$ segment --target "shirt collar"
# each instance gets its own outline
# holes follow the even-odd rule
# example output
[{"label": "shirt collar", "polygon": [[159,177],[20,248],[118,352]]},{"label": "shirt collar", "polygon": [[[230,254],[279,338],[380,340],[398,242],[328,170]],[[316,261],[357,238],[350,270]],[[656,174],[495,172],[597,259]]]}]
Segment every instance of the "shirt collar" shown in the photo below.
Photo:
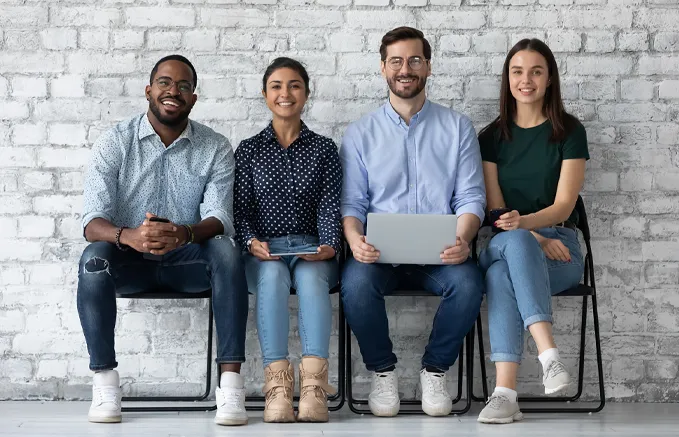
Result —
[{"label": "shirt collar", "polygon": [[[262,132],[264,139],[267,143],[278,143],[273,126],[273,122],[270,122],[269,124]],[[302,141],[307,142],[311,137],[312,131],[308,129],[308,128],[302,120],[301,125],[301,130],[298,139]]]},{"label": "shirt collar", "polygon": [[[400,116],[394,109],[389,100],[388,99],[384,106],[384,110],[388,117],[397,125],[406,125],[404,120]],[[427,98],[424,104],[420,111],[413,115],[411,122],[411,126],[424,116],[430,106],[430,102]]]},{"label": "shirt collar", "polygon": [[[139,140],[141,140],[152,135],[157,135],[157,134],[150,122],[148,118],[148,113],[145,113],[142,117],[139,128],[138,134]],[[182,139],[187,138],[192,144],[194,139],[191,119],[189,121],[186,128],[175,141],[176,142]]]}]

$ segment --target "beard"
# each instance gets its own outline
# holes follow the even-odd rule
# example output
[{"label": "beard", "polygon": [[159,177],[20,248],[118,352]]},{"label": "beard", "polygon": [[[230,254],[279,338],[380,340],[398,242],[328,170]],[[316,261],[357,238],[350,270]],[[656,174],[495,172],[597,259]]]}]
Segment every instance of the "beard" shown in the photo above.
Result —
[{"label": "beard", "polygon": [[173,115],[163,115],[159,108],[160,99],[156,100],[152,99],[149,100],[149,108],[159,122],[168,127],[175,127],[183,123],[188,118],[192,108],[187,106],[185,101],[180,97],[173,97],[173,99],[184,105],[184,110],[180,111]]},{"label": "beard", "polygon": [[[403,99],[409,99],[413,98],[421,93],[425,89],[426,83],[427,78],[414,75],[402,75],[388,78],[387,81],[390,91],[397,96]],[[416,86],[411,90],[398,90],[398,80],[402,79],[412,79],[416,81]]]}]

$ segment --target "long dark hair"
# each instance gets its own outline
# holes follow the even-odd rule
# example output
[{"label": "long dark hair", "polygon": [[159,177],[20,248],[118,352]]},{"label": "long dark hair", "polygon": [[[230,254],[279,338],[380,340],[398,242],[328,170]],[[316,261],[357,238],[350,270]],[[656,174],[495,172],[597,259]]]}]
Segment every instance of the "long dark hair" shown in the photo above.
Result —
[{"label": "long dark hair", "polygon": [[496,127],[502,140],[511,141],[511,127],[517,111],[516,100],[510,91],[509,76],[509,67],[510,61],[517,52],[524,50],[528,50],[536,52],[543,56],[547,63],[550,84],[546,90],[543,103],[543,112],[552,124],[552,134],[550,140],[554,142],[563,141],[577,123],[577,119],[565,111],[562,101],[558,68],[554,55],[548,46],[540,40],[535,39],[523,39],[513,46],[507,55],[503,67],[500,97],[500,115],[490,124],[483,129],[481,134],[490,128]]}]

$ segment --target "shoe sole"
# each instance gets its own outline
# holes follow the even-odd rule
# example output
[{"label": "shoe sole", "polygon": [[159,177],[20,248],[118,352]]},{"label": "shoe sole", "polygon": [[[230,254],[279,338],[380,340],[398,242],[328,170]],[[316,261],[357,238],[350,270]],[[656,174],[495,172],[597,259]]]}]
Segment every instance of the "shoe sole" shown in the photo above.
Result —
[{"label": "shoe sole", "polygon": [[422,406],[423,411],[429,416],[434,417],[438,417],[445,416],[449,415],[452,410],[452,405],[444,407],[440,407],[434,406],[423,401]]},{"label": "shoe sole", "polygon": [[479,423],[492,424],[507,424],[511,423],[515,421],[519,421],[523,420],[523,415],[520,411],[509,417],[501,418],[484,418],[478,417],[477,420]]},{"label": "shoe sole", "polygon": [[102,417],[96,417],[88,416],[88,421],[92,423],[118,423],[122,422],[122,416]]},{"label": "shoe sole", "polygon": [[214,421],[216,424],[224,426],[240,426],[245,425],[249,422],[247,418],[244,419],[240,418],[215,418]]},{"label": "shoe sole", "polygon": [[557,387],[552,389],[547,389],[549,388],[545,387],[545,394],[547,394],[548,395],[557,393],[569,387],[570,383],[571,382],[569,382],[558,386]]},{"label": "shoe sole", "polygon": [[393,417],[398,415],[400,408],[400,403],[395,406],[391,407],[380,407],[374,406],[369,404],[370,410],[373,415],[379,417]]}]

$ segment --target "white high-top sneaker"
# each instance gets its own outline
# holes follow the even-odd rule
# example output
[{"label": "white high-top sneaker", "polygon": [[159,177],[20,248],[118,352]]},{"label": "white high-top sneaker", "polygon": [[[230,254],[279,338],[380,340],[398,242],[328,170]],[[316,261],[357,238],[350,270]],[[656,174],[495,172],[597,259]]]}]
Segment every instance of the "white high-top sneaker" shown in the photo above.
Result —
[{"label": "white high-top sneaker", "polygon": [[122,421],[121,406],[121,400],[122,396],[120,386],[119,375],[116,370],[107,370],[95,373],[93,380],[92,395],[92,403],[88,413],[88,421],[96,423],[117,423]]},{"label": "white high-top sneaker", "polygon": [[446,381],[446,373],[427,372],[425,368],[420,371],[420,381],[422,393],[422,407],[424,412],[430,416],[447,416],[452,410],[452,399],[447,390]]},{"label": "white high-top sneaker", "polygon": [[400,409],[400,401],[398,389],[398,379],[394,370],[389,372],[374,372],[371,387],[371,391],[369,395],[369,408],[374,416],[389,417],[396,416]]},{"label": "white high-top sneaker", "polygon": [[240,374],[233,372],[222,372],[220,379],[220,387],[217,387],[216,394],[217,412],[214,421],[220,425],[245,425],[248,421],[248,416],[245,407],[245,396],[244,379]]}]

